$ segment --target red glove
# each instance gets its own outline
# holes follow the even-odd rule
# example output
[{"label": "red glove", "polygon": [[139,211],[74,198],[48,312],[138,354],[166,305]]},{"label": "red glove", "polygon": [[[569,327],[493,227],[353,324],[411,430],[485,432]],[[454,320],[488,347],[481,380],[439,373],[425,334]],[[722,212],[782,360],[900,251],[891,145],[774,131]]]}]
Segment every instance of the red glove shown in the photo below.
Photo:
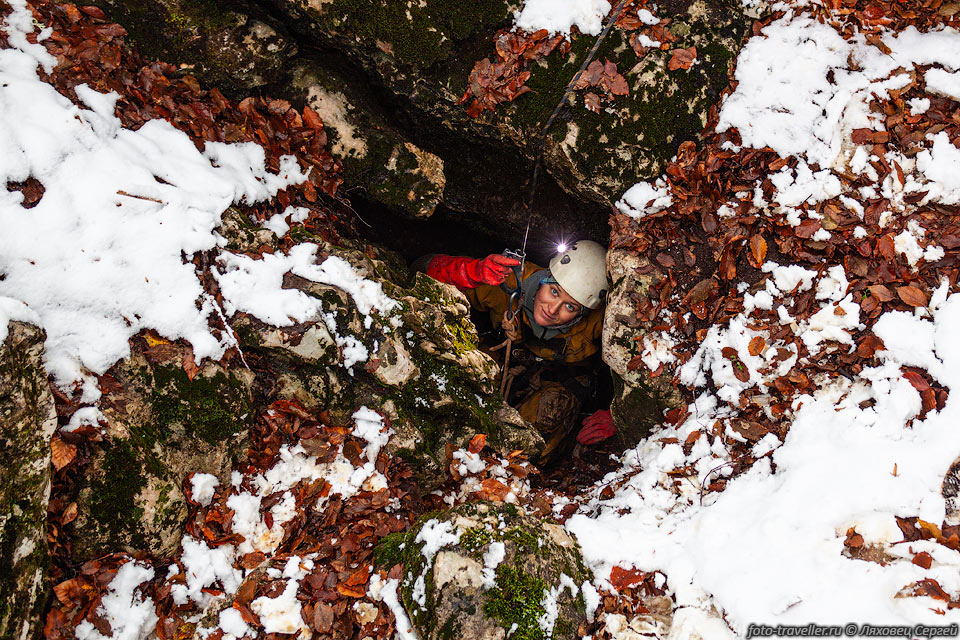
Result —
[{"label": "red glove", "polygon": [[482,259],[474,259],[467,257],[440,255],[435,256],[428,265],[426,271],[427,275],[441,282],[452,284],[460,288],[474,288],[482,284],[493,285],[501,285],[511,272],[511,267],[521,264],[518,260],[498,254],[492,254]]},{"label": "red glove", "polygon": [[599,410],[594,413],[583,421],[583,426],[575,438],[580,444],[587,445],[592,445],[608,438],[616,434],[616,429],[611,414],[609,410]]}]

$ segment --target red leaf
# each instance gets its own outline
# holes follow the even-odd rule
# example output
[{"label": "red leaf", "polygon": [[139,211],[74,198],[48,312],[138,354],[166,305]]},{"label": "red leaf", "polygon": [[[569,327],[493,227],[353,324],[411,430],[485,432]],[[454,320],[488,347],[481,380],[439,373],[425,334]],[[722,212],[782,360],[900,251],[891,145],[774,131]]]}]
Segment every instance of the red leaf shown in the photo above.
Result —
[{"label": "red leaf", "polygon": [[486,440],[487,436],[484,434],[476,434],[471,440],[468,446],[468,450],[470,453],[477,454],[482,450],[485,445]]},{"label": "red leaf", "polygon": [[748,345],[748,353],[752,356],[758,356],[764,351],[765,347],[765,339],[761,336],[756,336],[751,339]]},{"label": "red leaf", "polygon": [[634,586],[642,582],[645,576],[645,572],[635,568],[628,569],[624,569],[618,566],[614,566],[611,570],[609,580],[612,586],[618,590]]},{"label": "red leaf", "polygon": [[921,552],[913,556],[912,563],[921,567],[924,569],[930,569],[932,565],[932,556],[927,552]]},{"label": "red leaf", "polygon": [[930,389],[929,384],[923,376],[915,371],[908,370],[904,371],[903,375],[911,384],[916,390],[922,392]]}]

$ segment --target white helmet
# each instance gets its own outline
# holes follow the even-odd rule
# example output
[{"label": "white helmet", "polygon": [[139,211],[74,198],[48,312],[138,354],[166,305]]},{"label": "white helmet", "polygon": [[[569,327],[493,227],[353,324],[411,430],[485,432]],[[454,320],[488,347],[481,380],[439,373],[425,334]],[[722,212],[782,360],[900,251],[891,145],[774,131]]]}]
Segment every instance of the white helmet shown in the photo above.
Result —
[{"label": "white helmet", "polygon": [[597,242],[582,239],[551,259],[549,266],[552,276],[567,293],[586,308],[597,309],[604,300],[608,287],[606,275],[606,250]]}]

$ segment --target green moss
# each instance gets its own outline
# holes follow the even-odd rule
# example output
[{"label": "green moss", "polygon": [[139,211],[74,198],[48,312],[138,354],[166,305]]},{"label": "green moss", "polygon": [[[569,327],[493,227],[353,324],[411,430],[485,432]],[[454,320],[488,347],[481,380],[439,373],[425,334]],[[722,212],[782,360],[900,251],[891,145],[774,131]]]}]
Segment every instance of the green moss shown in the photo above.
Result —
[{"label": "green moss", "polygon": [[410,3],[387,0],[336,0],[323,5],[322,13],[313,12],[313,17],[329,32],[337,34],[349,34],[354,40],[372,45],[379,43],[392,52],[395,59],[404,64],[425,67],[448,58],[454,53],[456,43],[472,36],[483,29],[490,29],[508,18],[509,3],[504,0],[476,0],[466,3],[431,0]]},{"label": "green moss", "polygon": [[[241,432],[245,426],[241,416],[250,412],[249,401],[244,387],[238,380],[221,372],[212,377],[197,376],[191,382],[181,367],[161,366],[154,371],[154,390],[151,399],[157,427],[166,431],[174,424],[181,424],[187,434],[194,433],[207,443],[216,444]],[[145,434],[157,431],[147,428]]]},{"label": "green moss", "polygon": [[[144,538],[139,532],[144,510],[137,504],[137,497],[145,485],[142,470],[145,462],[138,456],[131,442],[127,440],[118,440],[108,446],[104,452],[102,467],[102,474],[91,483],[90,490],[89,510],[91,519],[101,525],[108,532],[110,540],[123,541],[136,548],[142,548],[147,544]],[[154,455],[148,455],[147,464],[159,464]],[[150,469],[151,473],[156,473],[156,469]]]},{"label": "green moss", "polygon": [[538,620],[546,613],[542,604],[547,588],[545,582],[541,579],[525,572],[519,567],[502,564],[496,568],[495,586],[487,592],[483,610],[485,615],[498,621],[506,629],[510,629],[516,624],[516,629],[510,637],[516,640],[543,640],[546,636]]},{"label": "green moss", "polygon": [[374,558],[375,566],[388,569],[398,564],[402,564],[405,559],[404,553],[408,546],[408,539],[407,532],[396,532],[390,534],[379,541],[374,550]]}]

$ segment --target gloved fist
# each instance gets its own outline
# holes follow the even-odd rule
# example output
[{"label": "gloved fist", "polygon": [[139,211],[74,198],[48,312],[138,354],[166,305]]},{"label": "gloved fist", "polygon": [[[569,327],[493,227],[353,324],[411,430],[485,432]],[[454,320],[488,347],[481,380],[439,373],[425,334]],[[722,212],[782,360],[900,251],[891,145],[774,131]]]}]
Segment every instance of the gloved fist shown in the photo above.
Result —
[{"label": "gloved fist", "polygon": [[497,285],[502,284],[511,272],[511,268],[520,264],[518,260],[499,254],[492,254],[483,259],[475,261],[474,266],[474,272],[470,275],[478,284]]},{"label": "gloved fist", "polygon": [[518,260],[498,254],[492,254],[484,259],[475,259],[467,257],[440,255],[433,257],[426,270],[427,275],[439,281],[454,285],[462,289],[473,288],[483,284],[496,285],[503,283],[511,271],[511,267],[521,264]]},{"label": "gloved fist", "polygon": [[608,438],[616,434],[616,429],[611,414],[609,410],[599,410],[594,413],[583,421],[583,426],[575,438],[579,443],[585,445],[592,445]]}]

